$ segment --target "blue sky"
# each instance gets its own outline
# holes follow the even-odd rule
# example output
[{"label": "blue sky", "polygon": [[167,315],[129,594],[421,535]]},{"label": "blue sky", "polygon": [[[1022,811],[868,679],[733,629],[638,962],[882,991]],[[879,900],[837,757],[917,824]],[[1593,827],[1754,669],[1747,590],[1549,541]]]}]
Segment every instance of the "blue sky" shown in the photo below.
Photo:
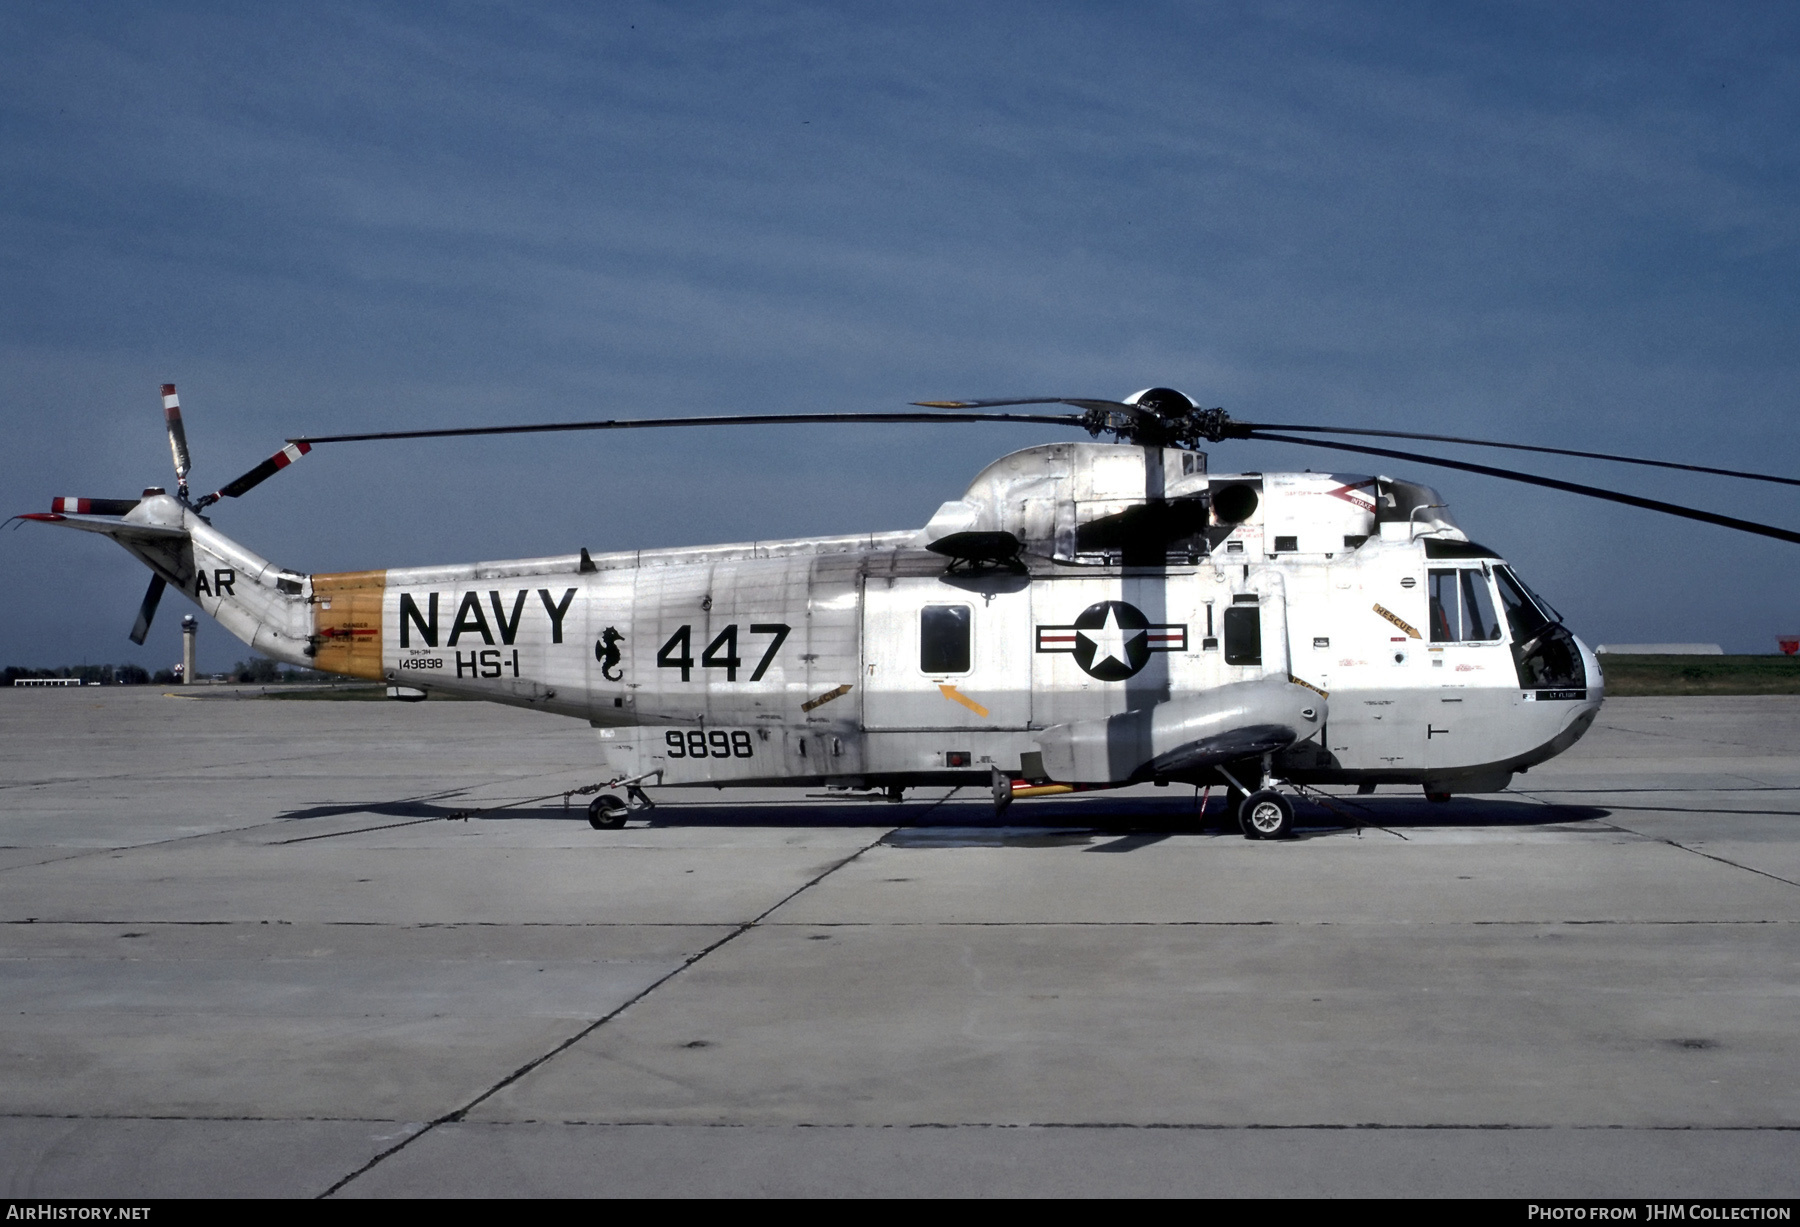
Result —
[{"label": "blue sky", "polygon": [[[7,512],[45,509],[52,495],[123,495],[170,480],[156,385],[180,385],[201,490],[235,477],[291,434],[627,415],[894,408],[915,399],[1022,394],[1115,396],[1166,383],[1245,418],[1429,430],[1795,473],[1800,9],[1781,5],[1040,5],[12,5],[0,10],[0,500]],[[214,517],[221,528],[285,565],[322,570],[916,526],[995,455],[1051,437],[1027,428],[864,428],[693,432],[327,448]],[[1437,484],[1471,534],[1507,553],[1589,641],[1706,640],[1757,652],[1800,626],[1795,547],[1475,477],[1269,444],[1215,446],[1213,468],[1383,470]],[[138,565],[105,541],[32,528],[0,535],[0,663],[176,659],[180,602],[173,598],[144,650],[124,640],[145,581]],[[1546,459],[1540,471],[1800,528],[1800,492]],[[220,668],[246,651],[214,630],[202,662]]]}]

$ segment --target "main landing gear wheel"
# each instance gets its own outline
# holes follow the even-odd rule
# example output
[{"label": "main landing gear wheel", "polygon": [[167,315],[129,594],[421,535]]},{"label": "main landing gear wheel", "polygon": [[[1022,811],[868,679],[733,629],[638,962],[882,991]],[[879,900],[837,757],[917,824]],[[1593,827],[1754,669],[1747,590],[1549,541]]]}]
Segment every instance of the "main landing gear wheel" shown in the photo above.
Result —
[{"label": "main landing gear wheel", "polygon": [[1265,789],[1247,796],[1238,807],[1238,819],[1246,839],[1283,839],[1291,836],[1293,829],[1293,807],[1285,796],[1271,789]]},{"label": "main landing gear wheel", "polygon": [[615,794],[602,794],[591,801],[588,807],[588,819],[590,826],[597,830],[608,829],[619,829],[625,826],[628,810],[627,804]]}]

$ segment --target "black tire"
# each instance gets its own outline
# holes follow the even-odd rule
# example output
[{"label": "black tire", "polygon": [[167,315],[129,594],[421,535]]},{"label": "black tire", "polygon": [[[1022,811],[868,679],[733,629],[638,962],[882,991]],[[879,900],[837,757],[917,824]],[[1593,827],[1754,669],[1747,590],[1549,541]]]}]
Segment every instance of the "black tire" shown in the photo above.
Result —
[{"label": "black tire", "polygon": [[1272,789],[1264,789],[1245,798],[1238,808],[1238,818],[1241,829],[1246,839],[1284,839],[1292,836],[1294,822],[1293,807],[1285,796]]},{"label": "black tire", "polygon": [[612,794],[602,794],[590,802],[588,809],[588,819],[590,826],[597,830],[624,828],[629,809],[622,799]]}]

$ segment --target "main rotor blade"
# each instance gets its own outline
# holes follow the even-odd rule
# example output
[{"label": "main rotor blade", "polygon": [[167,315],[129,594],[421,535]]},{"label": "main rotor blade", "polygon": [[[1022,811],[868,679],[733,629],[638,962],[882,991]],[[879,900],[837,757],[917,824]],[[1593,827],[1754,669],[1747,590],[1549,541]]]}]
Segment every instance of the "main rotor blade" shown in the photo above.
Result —
[{"label": "main rotor blade", "polygon": [[[485,427],[455,428],[294,437],[289,442],[306,450],[315,445],[326,443],[622,429],[820,423],[861,423],[1015,422],[1082,427],[1085,419],[1072,415],[958,413],[854,412],[823,414],[765,414],[608,420]],[[1020,402],[1025,403],[1074,403],[1070,402]]]},{"label": "main rotor blade", "polygon": [[1795,486],[1800,486],[1800,479],[1774,475],[1595,452],[1409,432],[1307,425],[1242,423],[1255,432],[1273,430],[1419,440],[1566,456],[1709,474]]},{"label": "main rotor blade", "polygon": [[129,637],[134,644],[141,646],[144,642],[167,583],[161,575],[153,575]]},{"label": "main rotor blade", "polygon": [[1256,439],[1366,454],[1455,469],[1596,498],[1800,544],[1800,532],[1652,499],[1512,470],[1385,448],[1267,433],[1259,428],[1250,436]]},{"label": "main rotor blade", "polygon": [[965,409],[1044,404],[1064,404],[1084,409],[1092,409],[1104,411],[1123,410],[1133,413],[1144,412],[1140,407],[1123,402],[1103,399],[1061,398],[1022,398],[1018,399],[996,399],[911,402],[922,407],[952,409]]},{"label": "main rotor blade", "polygon": [[239,497],[310,451],[311,445],[303,441],[293,441],[264,461],[211,495],[203,497],[196,506],[202,509],[223,497]]},{"label": "main rotor blade", "polygon": [[191,469],[191,461],[175,385],[161,384],[166,425],[178,487],[185,489],[187,476]]}]

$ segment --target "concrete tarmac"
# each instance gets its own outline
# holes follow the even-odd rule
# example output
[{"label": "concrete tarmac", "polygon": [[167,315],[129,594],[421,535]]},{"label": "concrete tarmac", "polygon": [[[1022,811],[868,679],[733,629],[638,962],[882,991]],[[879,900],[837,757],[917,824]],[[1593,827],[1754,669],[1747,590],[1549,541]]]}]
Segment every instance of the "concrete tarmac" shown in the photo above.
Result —
[{"label": "concrete tarmac", "polygon": [[1402,789],[1301,806],[1301,838],[1272,845],[1195,827],[1190,788],[1018,803],[998,822],[986,797],[933,791],[902,804],[801,794],[662,791],[646,822],[598,833],[559,794],[595,780],[591,730],[577,722],[480,704],[269,701],[215,689],[0,690],[0,1175],[8,1196],[999,1195],[1795,1197],[1800,1175],[1800,698],[1613,699],[1583,743],[1500,794],[1435,806]]}]

